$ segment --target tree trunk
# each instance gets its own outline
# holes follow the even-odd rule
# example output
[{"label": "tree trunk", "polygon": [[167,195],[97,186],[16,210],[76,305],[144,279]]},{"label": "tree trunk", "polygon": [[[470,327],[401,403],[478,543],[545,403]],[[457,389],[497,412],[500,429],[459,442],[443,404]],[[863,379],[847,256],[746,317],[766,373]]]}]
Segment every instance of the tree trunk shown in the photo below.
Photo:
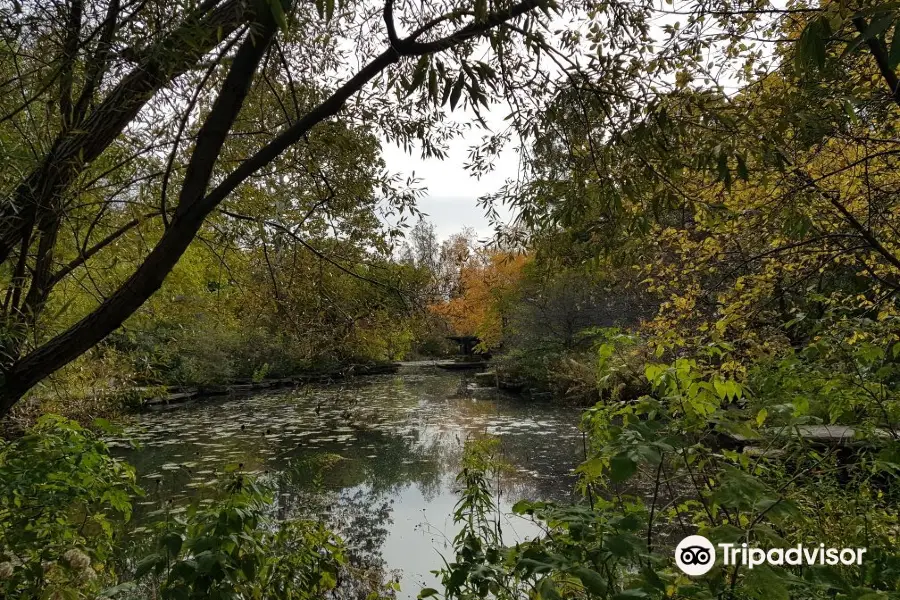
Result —
[{"label": "tree trunk", "polygon": [[28,226],[42,210],[55,205],[55,201],[83,170],[106,150],[153,96],[165,85],[195,65],[197,60],[219,44],[222,36],[231,34],[252,15],[241,0],[228,0],[210,13],[198,13],[187,18],[182,25],[150,51],[147,57],[115,87],[83,123],[76,123],[74,128],[61,131],[39,166],[22,180],[11,199],[0,209],[0,263],[4,262],[22,239]]},{"label": "tree trunk", "polygon": [[[442,51],[480,35],[499,25],[537,8],[545,0],[525,0],[502,11],[491,13],[483,20],[469,24],[449,36],[422,44],[416,40],[425,28],[403,40],[396,39],[391,14],[392,0],[387,0],[384,13],[392,44],[337,89],[330,96],[236,168],[214,189],[206,193],[212,172],[228,133],[240,109],[261,60],[277,29],[270,11],[260,11],[261,31],[249,31],[230,68],[221,90],[199,133],[185,176],[174,217],[157,244],[133,275],[96,309],[67,330],[17,361],[5,371],[0,389],[0,418],[4,417],[21,397],[37,383],[87,351],[116,329],[142,305],[161,285],[199,231],[206,217],[233,191],[251,176],[268,165],[289,147],[298,142],[317,124],[339,113],[346,101],[387,68],[405,56],[418,56]],[[0,232],[0,257],[7,248],[3,246],[8,230]],[[229,0],[225,5],[242,4],[239,0]]]},{"label": "tree trunk", "polygon": [[85,352],[117,328],[143,304],[159,287],[191,243],[212,207],[205,209],[202,200],[223,145],[247,95],[260,62],[276,33],[277,27],[271,14],[264,14],[260,20],[260,31],[249,31],[237,53],[215,102],[200,131],[187,169],[176,212],[171,224],[155,247],[133,275],[111,296],[95,310],[68,330],[13,364],[6,372],[0,392],[0,416],[5,416],[22,395],[38,382]]}]

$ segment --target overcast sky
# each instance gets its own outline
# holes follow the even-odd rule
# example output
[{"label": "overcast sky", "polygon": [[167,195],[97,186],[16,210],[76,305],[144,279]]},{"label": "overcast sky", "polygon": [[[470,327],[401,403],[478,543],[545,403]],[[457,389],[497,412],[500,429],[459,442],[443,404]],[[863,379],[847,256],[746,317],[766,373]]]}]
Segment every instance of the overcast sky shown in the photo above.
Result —
[{"label": "overcast sky", "polygon": [[[434,159],[422,160],[418,149],[414,149],[412,155],[406,153],[400,148],[391,144],[383,143],[383,155],[388,171],[406,176],[415,175],[429,192],[419,203],[419,208],[428,215],[427,219],[435,225],[437,236],[442,240],[466,227],[474,227],[480,239],[493,236],[493,230],[482,209],[477,206],[477,197],[498,191],[507,179],[516,178],[518,156],[513,148],[507,148],[496,162],[494,171],[479,180],[469,175],[464,166],[467,160],[469,147],[481,140],[482,131],[475,130],[465,139],[461,138],[453,140],[450,144],[447,158],[443,160]],[[497,210],[507,222],[512,215],[504,206]]]}]

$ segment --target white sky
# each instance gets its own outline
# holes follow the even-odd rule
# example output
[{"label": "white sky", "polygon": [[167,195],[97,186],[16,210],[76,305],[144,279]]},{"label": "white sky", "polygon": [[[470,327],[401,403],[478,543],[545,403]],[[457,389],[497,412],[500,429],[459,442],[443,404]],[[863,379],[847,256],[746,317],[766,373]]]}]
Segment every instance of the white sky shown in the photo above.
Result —
[{"label": "white sky", "polygon": [[[507,148],[496,162],[494,170],[479,180],[469,174],[464,167],[468,156],[468,149],[472,142],[457,138],[451,142],[447,158],[442,161],[435,158],[423,160],[416,149],[411,156],[397,146],[384,144],[383,155],[388,171],[408,176],[415,174],[429,193],[419,201],[419,208],[435,226],[437,235],[442,240],[466,227],[473,227],[481,238],[493,236],[493,231],[483,209],[477,206],[477,198],[485,194],[496,192],[508,178],[515,178],[517,170],[517,155],[512,148]],[[508,222],[512,215],[506,207],[499,207],[498,212]],[[470,137],[476,141],[481,138],[477,132]]]},{"label": "white sky", "polygon": [[[484,212],[477,204],[478,197],[498,191],[507,180],[514,180],[518,175],[519,156],[515,148],[515,136],[495,162],[493,171],[479,179],[471,176],[463,166],[467,162],[470,146],[480,143],[487,132],[476,125],[475,115],[465,100],[447,117],[459,123],[469,123],[473,125],[466,136],[452,140],[448,145],[448,156],[443,160],[434,159],[422,160],[418,148],[413,149],[412,155],[406,153],[399,147],[382,141],[382,155],[388,172],[409,176],[414,173],[429,193],[418,202],[419,209],[427,215],[426,219],[434,224],[437,236],[441,240],[468,227],[474,228],[479,239],[493,238],[494,230]],[[493,134],[509,128],[505,118],[512,109],[504,103],[492,103],[489,107],[480,110],[480,115]],[[581,17],[570,16],[555,20],[548,26],[549,31],[571,28],[581,23]],[[496,206],[496,210],[502,220],[509,225],[515,216],[506,206]],[[480,45],[486,53],[490,49],[483,40]],[[547,68],[556,68],[551,64]]]},{"label": "white sky", "polygon": [[[479,141],[482,132],[475,130],[470,135],[468,140],[461,138],[453,140],[450,144],[447,158],[443,160],[434,158],[423,160],[416,148],[411,156],[397,146],[384,143],[382,153],[389,172],[401,174],[405,177],[415,175],[428,192],[419,202],[419,208],[435,226],[437,236],[442,240],[466,227],[474,227],[480,239],[493,236],[493,230],[483,210],[477,204],[477,198],[485,194],[496,192],[507,179],[516,177],[518,156],[512,148],[507,148],[496,162],[494,170],[479,180],[469,174],[464,167],[468,157],[469,146]],[[511,213],[504,206],[497,209],[505,221],[511,219]]]}]

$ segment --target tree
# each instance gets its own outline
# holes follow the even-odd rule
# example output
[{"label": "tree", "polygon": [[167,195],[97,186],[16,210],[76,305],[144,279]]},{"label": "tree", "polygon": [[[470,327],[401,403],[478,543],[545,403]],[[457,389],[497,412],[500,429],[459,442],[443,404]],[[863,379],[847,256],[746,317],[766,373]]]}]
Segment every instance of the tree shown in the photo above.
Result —
[{"label": "tree", "polygon": [[472,252],[462,265],[459,272],[459,287],[455,295],[448,300],[431,305],[431,310],[446,319],[457,335],[480,337],[480,349],[496,349],[502,344],[508,320],[517,296],[518,287],[522,274],[522,269],[529,259],[526,255],[494,250],[480,249]]},{"label": "tree", "polygon": [[436,268],[437,286],[438,297],[442,299],[451,299],[458,296],[462,293],[462,273],[465,266],[477,252],[475,234],[474,230],[467,228],[460,232],[453,234],[447,239],[442,242],[438,256]]},{"label": "tree", "polygon": [[[882,61],[897,29],[895,10],[889,6],[854,8],[833,3],[782,10],[765,6],[742,11],[723,5],[710,14],[687,3],[675,12],[687,16],[687,25],[666,27],[668,52],[647,56],[651,75],[676,67],[676,77],[662,85],[650,101],[625,115],[614,110],[594,81],[579,79],[559,95],[544,117],[543,136],[536,136],[526,167],[528,175],[500,195],[519,209],[533,239],[544,248],[561,238],[565,242],[556,254],[571,253],[567,260],[610,272],[623,263],[639,270],[646,290],[659,298],[661,310],[650,326],[658,341],[668,348],[693,347],[725,338],[752,352],[803,342],[802,328],[782,328],[798,315],[823,315],[833,293],[862,309],[856,296],[862,294],[872,312],[888,310],[900,283],[895,169],[897,104],[890,84],[895,63]],[[775,38],[772,52],[762,52],[752,38]],[[706,17],[715,20],[721,29],[704,30]]]},{"label": "tree", "polygon": [[433,272],[437,272],[437,263],[439,252],[439,247],[435,230],[434,225],[421,217],[410,233],[415,264],[425,268]]},{"label": "tree", "polygon": [[[154,293],[207,222],[231,198],[253,188],[261,191],[278,181],[279,173],[298,168],[293,152],[333,118],[374,122],[386,137],[408,145],[417,139],[427,154],[441,155],[439,132],[443,103],[455,109],[464,95],[472,109],[526,80],[531,69],[507,70],[528,63],[529,47],[552,4],[543,0],[498,3],[489,9],[485,3],[434,3],[424,13],[418,3],[388,0],[379,7],[366,2],[350,2],[338,9],[333,2],[317,2],[315,8],[276,1],[247,3],[228,0],[188,3],[69,0],[66,4],[18,3],[3,10],[7,44],[2,69],[14,94],[3,94],[2,140],[24,135],[30,156],[13,155],[13,170],[4,174],[4,200],[0,210],[0,255],[6,274],[0,416],[37,382],[79,356],[117,328]],[[110,293],[61,332],[41,327],[44,308],[58,284],[77,269],[86,269],[127,233],[142,231],[151,238],[150,249]],[[356,48],[363,67],[349,75],[343,69],[341,35],[360,39]],[[153,211],[135,216],[123,208],[150,196]],[[487,61],[473,58],[482,39],[494,50]],[[175,139],[159,141],[163,131],[174,124]],[[59,259],[75,247],[74,257],[60,268]],[[414,97],[401,102],[392,96],[398,90]],[[397,208],[405,201],[387,190]],[[262,132],[250,129],[253,122],[264,125]],[[372,92],[352,100],[369,85]],[[313,34],[324,26],[329,35]],[[388,44],[378,46],[385,31]]]},{"label": "tree", "polygon": [[[837,588],[874,596],[896,593],[896,532],[892,527],[898,487],[897,471],[880,460],[897,452],[900,397],[898,393],[900,245],[896,70],[900,55],[899,14],[893,4],[791,3],[787,5],[715,3],[700,10],[690,1],[664,8],[665,51],[644,64],[648,78],[676,65],[650,102],[625,113],[612,111],[591,80],[575,80],[545,114],[546,124],[528,152],[524,176],[508,187],[506,198],[521,209],[538,267],[552,271],[558,264],[638,281],[645,294],[659,299],[656,317],[630,331],[603,331],[589,359],[594,404],[582,415],[587,459],[577,470],[591,506],[522,501],[513,510],[539,521],[547,535],[526,547],[506,542],[478,517],[490,512],[477,498],[491,498],[489,468],[465,470],[456,561],[442,571],[446,597],[461,598],[487,590],[514,599],[524,589],[542,597],[829,598]],[[754,570],[733,562],[692,580],[675,566],[666,536],[699,534],[712,541],[767,549],[815,544],[868,548],[864,566],[781,565]],[[815,433],[821,423],[854,432],[853,440]],[[461,546],[485,549],[475,557]]]},{"label": "tree", "polygon": [[508,340],[513,346],[524,349],[555,349],[567,352],[590,346],[591,337],[581,335],[590,328],[638,326],[640,318],[654,313],[646,307],[641,294],[625,286],[619,273],[605,273],[606,277],[591,271],[573,269],[552,271],[536,263],[539,259],[535,259],[519,286],[518,300],[510,312]]}]

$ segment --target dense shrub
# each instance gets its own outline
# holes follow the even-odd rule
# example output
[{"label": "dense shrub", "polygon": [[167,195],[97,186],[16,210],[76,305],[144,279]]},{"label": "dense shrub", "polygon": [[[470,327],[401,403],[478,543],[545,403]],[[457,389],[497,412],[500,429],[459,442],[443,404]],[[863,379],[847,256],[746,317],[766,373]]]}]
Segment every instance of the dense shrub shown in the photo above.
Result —
[{"label": "dense shrub", "polygon": [[127,597],[148,589],[157,590],[161,599],[217,599],[260,598],[283,600],[319,598],[336,587],[339,575],[346,563],[342,541],[319,522],[304,520],[275,521],[271,516],[272,497],[253,479],[243,474],[235,474],[223,480],[219,499],[210,506],[193,505],[183,514],[168,514],[153,527],[156,535],[151,552],[136,563],[133,575],[135,580],[107,589],[105,595]]},{"label": "dense shrub", "polygon": [[[94,433],[69,420],[51,415],[42,417],[24,436],[12,442],[0,442],[0,597],[22,599],[84,599],[101,597],[182,599],[267,598],[281,600],[319,598],[335,588],[347,565],[342,541],[320,522],[303,519],[274,520],[271,495],[251,477],[236,473],[224,478],[210,505],[195,504],[183,512],[163,510],[147,529],[151,532],[130,551],[125,553],[124,528],[131,515],[132,500],[143,492],[134,483],[134,471],[129,465],[110,456],[106,445]],[[149,547],[138,561],[132,555]],[[97,426],[113,431],[107,423],[98,421]],[[377,588],[371,597],[380,598]]]},{"label": "dense shrub", "polygon": [[91,598],[104,584],[114,580],[113,558],[117,534],[131,513],[131,498],[139,492],[134,482],[134,473],[130,466],[109,456],[106,446],[97,436],[73,422],[53,415],[43,416],[23,437],[11,442],[0,442],[0,586],[1,596],[8,598]]}]

